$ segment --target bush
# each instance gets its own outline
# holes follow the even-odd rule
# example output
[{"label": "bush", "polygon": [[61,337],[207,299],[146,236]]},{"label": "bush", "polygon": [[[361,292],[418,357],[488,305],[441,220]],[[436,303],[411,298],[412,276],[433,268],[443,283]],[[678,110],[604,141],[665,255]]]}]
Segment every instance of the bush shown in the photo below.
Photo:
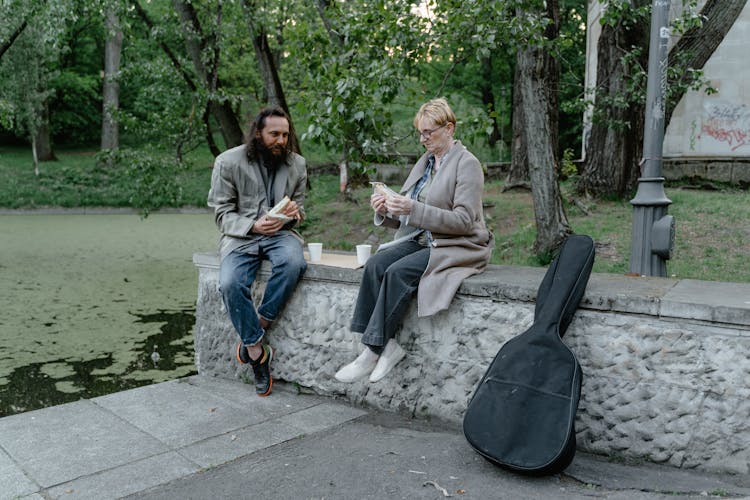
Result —
[{"label": "bush", "polygon": [[120,149],[103,151],[96,156],[98,166],[112,169],[118,184],[131,187],[129,198],[130,206],[139,209],[145,218],[153,210],[166,206],[177,206],[182,198],[182,188],[177,181],[179,174],[186,169],[186,165],[174,159],[152,154],[143,150]]}]

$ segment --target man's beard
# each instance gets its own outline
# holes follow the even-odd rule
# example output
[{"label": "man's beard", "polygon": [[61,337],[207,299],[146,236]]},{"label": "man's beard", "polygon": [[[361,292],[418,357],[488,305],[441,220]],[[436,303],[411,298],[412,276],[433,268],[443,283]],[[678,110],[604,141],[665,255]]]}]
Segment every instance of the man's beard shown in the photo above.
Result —
[{"label": "man's beard", "polygon": [[285,162],[287,154],[286,147],[279,145],[275,145],[269,148],[263,142],[259,140],[256,145],[256,149],[260,155],[266,168],[273,169],[277,168],[280,165]]}]

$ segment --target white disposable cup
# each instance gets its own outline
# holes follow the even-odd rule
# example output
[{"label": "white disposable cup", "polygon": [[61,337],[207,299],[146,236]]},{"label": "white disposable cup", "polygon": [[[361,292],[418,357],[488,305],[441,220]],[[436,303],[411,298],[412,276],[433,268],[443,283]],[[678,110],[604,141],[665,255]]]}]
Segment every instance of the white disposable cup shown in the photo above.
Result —
[{"label": "white disposable cup", "polygon": [[371,253],[371,245],[367,244],[356,245],[357,259],[358,265],[364,265],[370,257]]},{"label": "white disposable cup", "polygon": [[322,243],[308,243],[308,250],[311,263],[312,262],[320,262],[322,258],[322,250],[323,246]]}]

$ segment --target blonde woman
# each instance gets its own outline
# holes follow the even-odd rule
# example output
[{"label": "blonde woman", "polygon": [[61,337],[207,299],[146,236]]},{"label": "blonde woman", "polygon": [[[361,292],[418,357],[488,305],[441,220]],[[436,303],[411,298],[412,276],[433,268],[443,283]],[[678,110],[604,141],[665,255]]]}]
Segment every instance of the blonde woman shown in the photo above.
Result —
[{"label": "blonde woman", "polygon": [[418,317],[428,317],[448,308],[460,284],[466,277],[481,272],[489,262],[494,241],[484,222],[482,205],[483,171],[479,161],[455,137],[456,117],[445,99],[439,98],[423,104],[415,116],[413,123],[426,152],[415,164],[398,195],[386,196],[375,192],[371,197],[375,225],[383,225],[397,229],[394,241],[381,246],[365,265],[350,330],[362,334],[363,351],[355,360],[338,370],[334,377],[341,382],[353,382],[368,376],[371,383],[381,380],[406,354],[396,340],[396,335],[412,298],[416,292]]}]

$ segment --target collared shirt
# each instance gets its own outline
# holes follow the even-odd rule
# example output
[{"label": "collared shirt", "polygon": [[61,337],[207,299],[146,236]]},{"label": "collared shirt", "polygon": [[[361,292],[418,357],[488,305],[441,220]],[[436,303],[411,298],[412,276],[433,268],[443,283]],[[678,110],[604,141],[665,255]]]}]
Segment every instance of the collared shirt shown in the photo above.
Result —
[{"label": "collared shirt", "polygon": [[[423,202],[427,197],[434,175],[435,156],[433,154],[428,158],[424,173],[417,183],[415,185],[410,195],[411,199],[416,201]],[[416,237],[416,241],[423,246],[429,246],[432,242],[432,236],[430,231],[425,230],[421,230]]]}]

